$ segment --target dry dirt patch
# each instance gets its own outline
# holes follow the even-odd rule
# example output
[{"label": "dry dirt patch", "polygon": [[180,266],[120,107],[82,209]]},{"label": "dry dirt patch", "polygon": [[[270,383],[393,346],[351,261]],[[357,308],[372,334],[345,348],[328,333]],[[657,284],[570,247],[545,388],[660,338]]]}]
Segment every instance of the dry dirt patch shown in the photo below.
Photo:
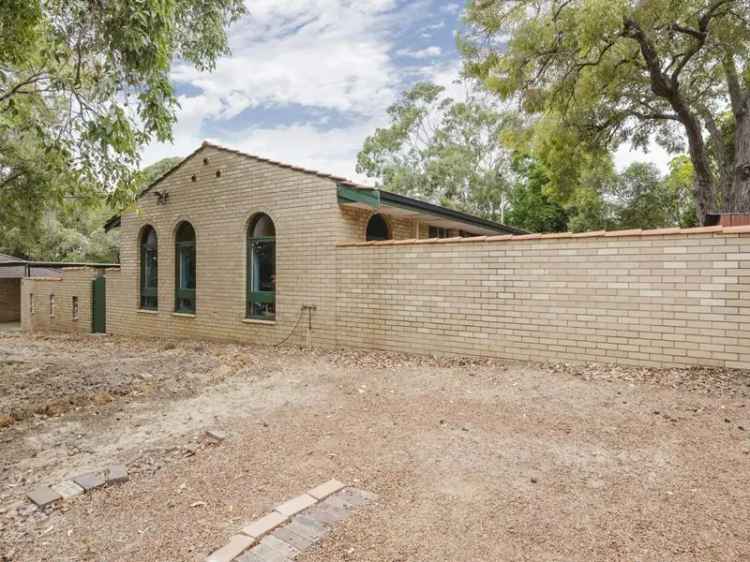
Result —
[{"label": "dry dirt patch", "polygon": [[[337,529],[302,561],[654,560],[750,560],[750,450],[748,404],[750,377],[742,371],[629,369],[562,365],[529,366],[463,359],[436,359],[383,353],[315,352],[187,342],[151,342],[125,339],[0,337],[0,416],[33,406],[28,414],[0,432],[0,509],[19,499],[30,484],[109,461],[128,463],[134,475],[128,484],[72,501],[61,511],[18,519],[0,513],[0,559],[25,560],[201,560],[243,525],[295,493],[332,477],[374,491],[380,499]],[[229,436],[221,446],[209,447],[195,439],[208,427],[221,427]],[[61,400],[70,407],[58,412],[41,408],[50,400]],[[75,400],[107,392],[112,401]]]}]

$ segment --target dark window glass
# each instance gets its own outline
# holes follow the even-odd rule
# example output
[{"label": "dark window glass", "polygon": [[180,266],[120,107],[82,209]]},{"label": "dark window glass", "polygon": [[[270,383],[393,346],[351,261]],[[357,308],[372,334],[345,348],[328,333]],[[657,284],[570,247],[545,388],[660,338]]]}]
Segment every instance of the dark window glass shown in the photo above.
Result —
[{"label": "dark window glass", "polygon": [[446,228],[431,226],[429,228],[429,238],[448,238],[448,232]]},{"label": "dark window glass", "polygon": [[366,241],[380,241],[391,239],[387,223],[381,214],[375,214],[369,220],[366,231]]},{"label": "dark window glass", "polygon": [[186,313],[194,313],[196,309],[196,247],[195,232],[191,224],[184,221],[177,230],[176,241],[176,270],[175,311]]},{"label": "dark window glass", "polygon": [[158,306],[157,286],[158,282],[157,245],[157,238],[155,230],[152,227],[148,226],[144,228],[141,236],[140,263],[141,268],[140,273],[140,306],[144,309],[156,310]]},{"label": "dark window glass", "polygon": [[276,249],[275,228],[273,222],[267,215],[262,214],[255,217],[251,222],[248,230],[247,283],[247,307],[246,314],[248,318],[275,320]]}]

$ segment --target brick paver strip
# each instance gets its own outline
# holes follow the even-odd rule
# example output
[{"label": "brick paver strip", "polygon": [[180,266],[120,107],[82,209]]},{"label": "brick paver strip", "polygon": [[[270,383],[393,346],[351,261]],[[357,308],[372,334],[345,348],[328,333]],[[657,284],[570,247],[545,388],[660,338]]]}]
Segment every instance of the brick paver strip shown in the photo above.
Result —
[{"label": "brick paver strip", "polygon": [[205,562],[291,562],[303,551],[326,535],[332,526],[350,515],[354,508],[369,502],[376,497],[366,491],[350,488],[336,480],[331,480],[303,494],[277,506],[273,512],[253,522],[241,530],[243,534],[234,536],[226,546],[213,553]]},{"label": "brick paver strip", "polygon": [[99,472],[93,472],[80,475],[73,478],[73,481],[80,486],[86,491],[92,490],[102,486],[106,483],[103,473]]},{"label": "brick paver strip", "polygon": [[330,505],[319,504],[305,512],[306,517],[323,524],[331,526],[345,519],[349,514],[349,512]]},{"label": "brick paver strip", "polygon": [[244,535],[235,535],[230,540],[228,544],[211,554],[206,560],[206,562],[230,562],[249,548],[255,543],[255,539]]},{"label": "brick paver strip", "polygon": [[27,497],[36,505],[41,508],[45,507],[63,498],[60,494],[47,486],[42,485],[37,487],[27,494]]},{"label": "brick paver strip", "polygon": [[106,478],[107,484],[117,484],[127,482],[129,478],[127,470],[125,466],[120,464],[112,465],[107,468],[106,474]]},{"label": "brick paver strip", "polygon": [[288,520],[288,517],[277,512],[273,512],[253,522],[242,529],[242,533],[250,537],[258,538],[271,531]]},{"label": "brick paver strip", "polygon": [[316,504],[316,499],[307,494],[302,494],[276,507],[274,510],[288,517],[296,514]]},{"label": "brick paver strip", "polygon": [[238,562],[291,562],[292,558],[281,551],[271,547],[266,544],[258,544],[242,556],[235,561]]},{"label": "brick paver strip", "polygon": [[272,535],[268,535],[262,539],[256,548],[266,547],[278,552],[285,558],[292,559],[300,553],[300,550],[288,543]]},{"label": "brick paver strip", "polygon": [[345,488],[336,494],[336,496],[346,501],[355,507],[367,504],[371,501],[375,500],[377,496],[369,492],[355,488]]},{"label": "brick paver strip", "polygon": [[336,480],[331,480],[314,488],[308,491],[308,494],[318,500],[321,500],[339,491],[345,487],[346,485]]},{"label": "brick paver strip", "polygon": [[84,493],[84,489],[80,486],[71,480],[67,480],[52,486],[53,490],[61,495],[63,499],[67,499],[78,496]]},{"label": "brick paver strip", "polygon": [[304,550],[313,544],[317,542],[318,538],[307,535],[300,534],[294,531],[294,529],[299,529],[299,526],[293,528],[293,524],[290,524],[283,527],[277,528],[269,535],[275,537],[283,541],[301,551]]},{"label": "brick paver strip", "polygon": [[312,519],[303,514],[296,516],[289,525],[295,533],[312,538],[319,539],[323,538],[329,532],[329,528],[321,522]]},{"label": "brick paver strip", "polygon": [[339,495],[334,495],[327,498],[318,505],[331,506],[335,508],[340,509],[347,512],[351,512],[356,506],[348,500],[350,498]]}]

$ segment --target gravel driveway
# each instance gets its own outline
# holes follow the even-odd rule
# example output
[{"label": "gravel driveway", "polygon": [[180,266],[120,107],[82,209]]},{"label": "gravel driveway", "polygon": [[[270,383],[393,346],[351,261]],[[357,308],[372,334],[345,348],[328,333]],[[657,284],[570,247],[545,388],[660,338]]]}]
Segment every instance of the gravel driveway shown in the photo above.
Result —
[{"label": "gravel driveway", "polygon": [[[750,560],[750,374],[741,371],[632,369],[597,366],[527,365],[465,359],[440,359],[381,353],[332,352],[111,338],[0,334],[0,561],[200,561],[244,525],[282,501],[333,477],[375,493],[379,499],[338,526],[320,545],[300,556],[303,562],[362,561],[677,561]],[[71,500],[50,513],[29,513],[19,502],[34,483],[50,482],[115,461],[129,465],[130,482]],[[223,429],[227,440],[216,446],[200,438],[206,429]]]}]

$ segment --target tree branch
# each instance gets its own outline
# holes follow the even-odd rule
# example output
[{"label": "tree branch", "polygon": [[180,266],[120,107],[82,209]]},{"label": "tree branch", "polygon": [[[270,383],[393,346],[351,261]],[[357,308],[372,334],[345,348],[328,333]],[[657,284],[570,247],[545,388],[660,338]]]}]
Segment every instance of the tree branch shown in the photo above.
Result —
[{"label": "tree branch", "polygon": [[743,93],[734,59],[732,55],[728,53],[724,58],[722,62],[726,78],[732,107],[735,117],[742,115],[747,109],[747,93]]},{"label": "tree branch", "polygon": [[30,85],[37,82],[45,75],[42,71],[37,73],[33,74],[26,79],[20,82],[14,86],[4,94],[0,95],[0,102],[3,102],[11,97],[16,94],[21,93],[21,89],[25,86]]}]

